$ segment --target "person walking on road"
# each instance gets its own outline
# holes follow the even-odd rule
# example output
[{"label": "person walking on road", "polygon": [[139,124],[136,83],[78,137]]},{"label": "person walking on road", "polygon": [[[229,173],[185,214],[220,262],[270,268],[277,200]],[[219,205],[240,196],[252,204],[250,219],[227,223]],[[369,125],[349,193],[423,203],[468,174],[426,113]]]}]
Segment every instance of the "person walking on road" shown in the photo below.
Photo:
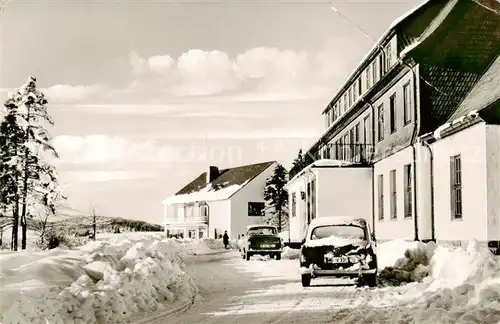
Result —
[{"label": "person walking on road", "polygon": [[229,237],[227,233],[227,229],[224,233],[223,238],[223,243],[225,247],[225,249],[228,249],[229,241]]}]

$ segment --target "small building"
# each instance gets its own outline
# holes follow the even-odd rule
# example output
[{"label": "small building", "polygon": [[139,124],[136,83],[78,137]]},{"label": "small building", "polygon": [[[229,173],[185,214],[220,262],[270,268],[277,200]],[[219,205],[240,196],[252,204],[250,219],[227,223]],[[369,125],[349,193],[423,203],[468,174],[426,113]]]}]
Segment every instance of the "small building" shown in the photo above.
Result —
[{"label": "small building", "polygon": [[370,166],[361,162],[350,162],[338,160],[321,159],[310,164],[289,180],[285,188],[289,193],[290,218],[289,235],[284,241],[299,242],[303,239],[308,225],[312,219],[337,215],[348,215],[370,220],[372,212],[372,198],[371,185],[373,172]]},{"label": "small building", "polygon": [[[500,36],[500,2],[488,0],[444,0],[440,1],[426,1],[392,24],[352,73],[322,112],[326,122],[326,129],[319,139],[306,151],[304,160],[290,170],[291,184],[302,181],[309,186],[313,178],[300,171],[321,159],[353,161],[362,157],[364,163],[372,169],[371,183],[343,175],[351,168],[339,168],[339,175],[330,178],[329,185],[315,185],[312,191],[305,190],[305,202],[310,201],[309,195],[339,194],[336,188],[359,188],[362,197],[367,187],[372,193],[372,208],[368,219],[379,240],[396,239],[449,242],[466,241],[472,239],[499,245],[500,239],[500,172],[499,166],[500,144]],[[345,216],[358,212],[358,204],[363,198],[344,196],[352,207]],[[301,227],[300,221],[291,219],[290,227]],[[332,207],[331,217],[341,213]],[[309,221],[308,214],[302,216],[302,220]],[[292,196],[300,189],[288,191]],[[318,206],[312,206],[311,211],[318,210]]]},{"label": "small building", "polygon": [[181,189],[174,195],[166,199],[162,203],[164,210],[164,227],[167,235],[176,235],[186,238],[220,238],[226,230],[230,238],[235,238],[244,233],[248,225],[265,223],[266,215],[265,202],[263,197],[266,181],[273,173],[278,163],[274,161],[221,169],[215,166],[210,166],[207,171],[201,174]]}]

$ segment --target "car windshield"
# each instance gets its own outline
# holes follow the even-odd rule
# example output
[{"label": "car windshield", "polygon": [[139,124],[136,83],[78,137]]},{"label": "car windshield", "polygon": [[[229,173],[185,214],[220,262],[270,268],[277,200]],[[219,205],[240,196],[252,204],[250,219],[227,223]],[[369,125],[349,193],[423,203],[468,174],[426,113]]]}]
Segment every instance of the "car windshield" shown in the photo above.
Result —
[{"label": "car windshield", "polygon": [[366,240],[366,232],[362,227],[350,225],[328,225],[326,226],[321,226],[314,228],[311,234],[311,239],[314,240],[321,239],[333,236],[342,238],[351,239],[359,239]]},{"label": "car windshield", "polygon": [[257,228],[252,228],[247,231],[247,233],[249,236],[256,235],[276,235],[277,233],[276,229],[271,227],[255,227]]}]

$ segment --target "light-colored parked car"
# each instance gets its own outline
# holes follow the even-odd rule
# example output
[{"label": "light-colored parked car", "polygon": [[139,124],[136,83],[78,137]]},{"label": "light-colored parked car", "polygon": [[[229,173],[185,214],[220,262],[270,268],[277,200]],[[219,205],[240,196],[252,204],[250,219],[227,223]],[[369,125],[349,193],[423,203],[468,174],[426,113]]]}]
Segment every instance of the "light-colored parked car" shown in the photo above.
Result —
[{"label": "light-colored parked car", "polygon": [[278,231],[275,226],[267,225],[249,225],[247,229],[245,236],[242,242],[240,252],[241,250],[242,257],[248,261],[252,255],[268,255],[271,257],[275,256],[277,261],[281,259],[281,254],[283,251],[283,240],[278,235]]},{"label": "light-colored parked car", "polygon": [[377,263],[376,250],[369,226],[363,218],[343,217],[338,217],[321,217],[312,220],[308,227],[300,253],[300,270],[303,287],[310,286],[311,279],[324,276],[358,278],[358,285],[365,283],[371,287],[376,286],[377,278]]}]

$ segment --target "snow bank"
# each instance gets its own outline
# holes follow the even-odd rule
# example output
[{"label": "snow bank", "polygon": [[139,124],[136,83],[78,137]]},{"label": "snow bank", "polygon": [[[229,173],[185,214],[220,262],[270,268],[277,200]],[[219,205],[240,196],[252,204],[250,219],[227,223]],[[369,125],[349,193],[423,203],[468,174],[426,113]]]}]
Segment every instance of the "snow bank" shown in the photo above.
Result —
[{"label": "snow bank", "polygon": [[[429,276],[417,283],[409,284],[406,293],[401,297],[402,303],[385,307],[377,307],[377,305],[368,305],[359,307],[354,311],[335,317],[336,323],[358,323],[362,321],[366,323],[377,322],[434,324],[461,323],[498,323],[500,319],[500,258],[494,255],[486,248],[480,247],[476,241],[472,241],[464,248],[446,248],[438,245],[433,251],[431,245],[427,243],[425,251],[432,254],[429,264]],[[423,244],[416,249],[422,251]],[[391,287],[380,290],[395,289]]]},{"label": "snow bank", "polygon": [[281,255],[282,259],[298,259],[300,254],[300,249],[293,249],[287,246],[285,246]]},{"label": "snow bank", "polygon": [[19,254],[20,259],[26,256],[28,263],[19,267],[8,269],[2,273],[2,305],[3,323],[62,323],[124,323],[138,313],[144,313],[161,310],[165,303],[179,302],[192,300],[197,293],[197,288],[191,279],[184,271],[183,258],[188,255],[204,253],[211,249],[203,242],[192,240],[183,240],[144,238],[136,241],[126,240],[114,242],[91,242],[75,251],[50,251],[42,258],[43,252],[38,253],[37,257],[30,257],[29,253]]}]

